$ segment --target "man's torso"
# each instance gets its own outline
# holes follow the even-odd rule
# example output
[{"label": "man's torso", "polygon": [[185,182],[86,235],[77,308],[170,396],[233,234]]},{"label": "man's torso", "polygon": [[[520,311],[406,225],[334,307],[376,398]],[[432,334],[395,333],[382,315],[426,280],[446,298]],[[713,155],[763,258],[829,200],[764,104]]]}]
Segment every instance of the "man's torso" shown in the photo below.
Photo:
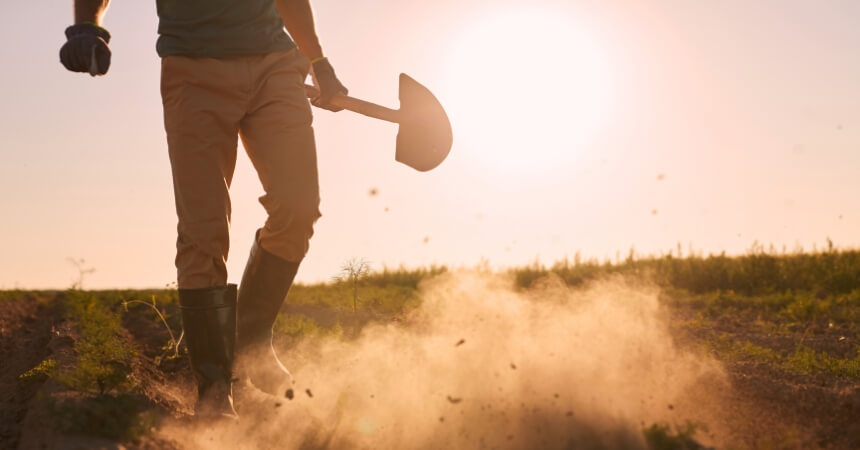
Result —
[{"label": "man's torso", "polygon": [[211,57],[220,58],[261,54],[293,48],[295,44],[283,29],[283,23],[274,5],[274,0],[156,0],[159,21],[157,51],[160,56],[177,55],[196,57]]}]

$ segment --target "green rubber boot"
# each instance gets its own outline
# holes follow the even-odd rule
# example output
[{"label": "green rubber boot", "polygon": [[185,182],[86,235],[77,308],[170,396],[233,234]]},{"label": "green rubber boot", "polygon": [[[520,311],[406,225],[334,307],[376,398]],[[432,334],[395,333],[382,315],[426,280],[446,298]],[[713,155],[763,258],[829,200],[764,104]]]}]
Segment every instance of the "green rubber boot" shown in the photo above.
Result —
[{"label": "green rubber boot", "polygon": [[256,388],[269,394],[281,396],[294,384],[290,373],[279,359],[272,345],[272,328],[297,272],[300,263],[287,261],[263,249],[255,238],[240,286],[238,300],[238,319],[237,364],[242,375]]},{"label": "green rubber boot", "polygon": [[198,399],[195,409],[196,416],[203,419],[218,418],[238,419],[238,416],[233,406],[232,391],[232,371],[236,333],[236,310],[237,288],[234,283],[225,287],[218,287],[198,289],[179,289],[179,299],[186,342],[193,372],[197,381]]}]

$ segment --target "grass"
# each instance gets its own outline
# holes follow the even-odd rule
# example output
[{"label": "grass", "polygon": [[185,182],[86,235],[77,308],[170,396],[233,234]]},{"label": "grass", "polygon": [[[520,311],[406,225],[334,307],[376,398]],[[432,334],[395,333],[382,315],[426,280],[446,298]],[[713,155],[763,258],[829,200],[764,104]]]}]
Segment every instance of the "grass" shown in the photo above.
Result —
[{"label": "grass", "polygon": [[619,274],[650,279],[661,287],[687,290],[692,293],[725,292],[729,291],[747,295],[760,295],[790,291],[807,291],[822,295],[848,294],[860,288],[860,250],[837,250],[829,240],[825,250],[813,252],[777,253],[775,249],[766,249],[756,242],[745,255],[730,257],[723,254],[704,256],[693,254],[681,258],[679,248],[676,254],[670,253],[664,256],[637,257],[633,249],[624,261],[602,263],[596,260],[582,261],[578,255],[572,260],[560,261],[547,268],[537,263],[512,270],[518,288],[528,288],[538,279],[552,272],[571,286],[577,286],[589,281],[612,274]]},{"label": "grass", "polygon": [[758,295],[746,295],[731,291],[717,291],[700,294],[691,294],[681,291],[665,291],[663,297],[664,302],[676,307],[693,308],[710,318],[716,318],[722,316],[731,316],[748,319],[768,320],[793,325],[807,325],[813,323],[830,326],[846,327],[851,328],[860,323],[860,289],[855,289],[849,293],[823,296],[817,293],[808,291],[795,292],[789,291]]},{"label": "grass", "polygon": [[45,290],[43,291],[32,290],[12,289],[10,290],[0,290],[0,302],[23,299],[29,298],[34,299],[41,303],[48,303],[54,298],[58,291]]},{"label": "grass", "polygon": [[706,345],[721,360],[731,362],[756,362],[778,368],[790,373],[805,375],[825,374],[832,377],[856,380],[860,380],[860,347],[857,348],[857,356],[850,358],[837,358],[802,344],[798,344],[793,351],[779,351],[725,334],[721,334],[709,341]]},{"label": "grass", "polygon": [[319,337],[328,336],[339,337],[343,336],[344,331],[340,323],[336,323],[329,327],[324,327],[320,325],[312,318],[307,317],[303,315],[296,315],[280,314],[277,318],[273,328],[274,334],[287,337],[293,340],[297,340],[306,337]]},{"label": "grass", "polygon": [[42,403],[54,421],[53,428],[75,434],[85,434],[127,441],[135,441],[149,431],[154,425],[157,416],[145,395],[139,392],[138,387],[131,376],[133,360],[139,356],[126,337],[121,322],[120,298],[124,295],[114,291],[97,293],[71,289],[59,298],[64,318],[70,322],[74,332],[74,361],[61,363],[53,359],[45,359],[35,367],[20,375],[19,379],[31,381],[52,378],[77,395],[64,395],[57,397],[42,397]]},{"label": "grass", "polygon": [[111,304],[90,293],[76,290],[70,290],[63,305],[66,311],[66,316],[71,320],[79,335],[75,345],[78,360],[72,369],[61,369],[54,377],[77,392],[97,392],[100,396],[112,391],[123,391],[129,388],[129,377],[135,353],[130,344],[123,336],[120,315],[113,309]]},{"label": "grass", "polygon": [[[638,257],[632,250],[626,259],[613,262],[583,261],[578,257],[545,267],[537,263],[509,270],[515,289],[528,290],[537,280],[552,274],[571,286],[581,286],[593,280],[620,275],[632,279],[642,279],[661,287],[660,301],[671,310],[684,312],[675,325],[696,335],[710,352],[727,363],[756,363],[796,375],[824,375],[837,379],[860,380],[860,348],[840,348],[838,357],[828,349],[815,345],[814,338],[841,336],[860,339],[860,250],[839,250],[828,244],[822,251],[779,253],[756,244],[743,256],[689,254],[682,258],[680,250],[661,256]],[[153,417],[144,412],[143,403],[130,376],[132,360],[138,356],[125,338],[121,317],[123,305],[131,306],[126,314],[142,314],[164,327],[180,330],[177,290],[170,286],[162,290],[67,291],[63,299],[64,313],[80,336],[75,345],[77,360],[74,367],[61,367],[56,361],[46,360],[19,376],[29,381],[51,377],[85,396],[80,401],[54,404],[52,408],[64,429],[132,440],[150,427]],[[319,284],[294,286],[274,327],[275,337],[281,342],[294,343],[306,338],[353,338],[363,326],[374,321],[387,322],[398,320],[420,306],[420,286],[423,281],[446,271],[445,266],[416,269],[385,269]],[[656,423],[642,431],[650,449],[694,449],[696,426],[673,427]],[[0,292],[0,301],[24,297],[47,299],[54,293],[15,290]],[[127,300],[157,298],[158,305],[131,305]]]},{"label": "grass", "polygon": [[855,358],[847,359],[835,358],[821,352],[817,352],[813,349],[805,346],[798,346],[794,353],[783,358],[780,365],[785,369],[796,373],[807,374],[817,374],[822,373],[841,378],[847,378],[856,380],[860,380],[860,347]]}]

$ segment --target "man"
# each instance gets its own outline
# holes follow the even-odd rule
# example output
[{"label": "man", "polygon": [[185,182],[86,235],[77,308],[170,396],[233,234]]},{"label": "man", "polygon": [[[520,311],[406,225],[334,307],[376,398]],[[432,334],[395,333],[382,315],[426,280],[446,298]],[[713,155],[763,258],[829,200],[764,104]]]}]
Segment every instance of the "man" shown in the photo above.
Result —
[{"label": "man", "polygon": [[[319,211],[319,192],[312,115],[303,85],[310,68],[320,92],[313,105],[336,111],[329,103],[333,95],[347,92],[323,53],[318,40],[309,0],[156,0],[159,22],[157,50],[162,59],[161,91],[178,220],[176,264],[182,320],[192,367],[198,384],[197,417],[238,417],[233,406],[232,391],[234,354],[239,375],[256,387],[273,395],[292,381],[271,346],[273,324],[307,249]],[[240,136],[266,193],[259,199],[269,215],[263,227],[258,230],[240,286],[227,283],[226,259],[228,255],[230,212],[229,190]],[[68,70],[96,75],[106,75],[110,64],[109,32],[100,25],[110,0],[75,0],[75,24],[66,29],[67,42],[61,47],[60,60]]]}]

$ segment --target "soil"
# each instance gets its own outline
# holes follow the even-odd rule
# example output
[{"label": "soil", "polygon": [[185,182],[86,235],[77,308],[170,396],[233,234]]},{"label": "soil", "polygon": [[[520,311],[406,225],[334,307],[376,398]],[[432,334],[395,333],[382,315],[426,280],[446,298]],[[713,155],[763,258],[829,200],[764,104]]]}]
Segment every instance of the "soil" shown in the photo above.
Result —
[{"label": "soil", "polygon": [[[729,381],[728,388],[702,396],[715,400],[707,406],[713,410],[715,418],[708,425],[717,442],[728,442],[732,448],[805,448],[844,449],[860,448],[860,381],[821,374],[813,375],[794,374],[766,364],[746,361],[725,363]],[[22,380],[18,376],[34,367],[47,357],[63,359],[73,357],[74,336],[60,317],[58,305],[62,298],[61,294],[29,295],[0,302],[0,448],[113,448],[168,449],[177,447],[173,444],[145,436],[134,442],[123,442],[92,436],[62,435],[52,425],[42,397],[69,394],[49,379]],[[140,392],[133,403],[161,419],[185,421],[190,419],[195,395],[193,378],[186,358],[167,358],[163,345],[170,339],[163,325],[140,314],[125,314],[123,325],[128,338],[134,345],[138,354],[131,371]],[[766,334],[750,323],[737,320],[716,321],[716,330],[776,349],[796,344],[788,337]],[[812,330],[804,335],[804,345],[835,356],[848,357],[856,346],[856,336],[845,337],[825,328]],[[695,341],[702,338],[689,330],[677,329],[678,341]],[[670,409],[680,409],[684,405],[669,405]],[[157,357],[164,358],[159,365],[154,362]],[[459,402],[459,398],[448,398],[451,403]]]},{"label": "soil", "polygon": [[0,416],[0,448],[17,448],[22,432],[22,424],[29,405],[41,387],[41,381],[21,381],[18,377],[38,364],[44,359],[48,352],[47,346],[51,339],[52,326],[57,317],[56,304],[31,296],[0,302]]},{"label": "soil", "polygon": [[[721,401],[715,402],[722,411],[720,415],[724,429],[731,430],[730,442],[737,442],[742,447],[765,448],[801,448],[860,449],[860,380],[833,376],[825,373],[809,374],[793,373],[763,362],[745,361],[722,361],[730,379],[730,389],[720,393]],[[792,353],[799,343],[818,352],[827,354],[832,357],[849,359],[856,356],[859,342],[856,334],[814,322],[790,333],[765,332],[753,319],[731,316],[714,317],[706,329],[693,330],[676,327],[673,331],[678,342],[683,346],[705,341],[709,336],[726,335],[739,342],[745,341],[785,354]],[[674,318],[678,323],[695,316],[696,310],[673,310]]]}]

